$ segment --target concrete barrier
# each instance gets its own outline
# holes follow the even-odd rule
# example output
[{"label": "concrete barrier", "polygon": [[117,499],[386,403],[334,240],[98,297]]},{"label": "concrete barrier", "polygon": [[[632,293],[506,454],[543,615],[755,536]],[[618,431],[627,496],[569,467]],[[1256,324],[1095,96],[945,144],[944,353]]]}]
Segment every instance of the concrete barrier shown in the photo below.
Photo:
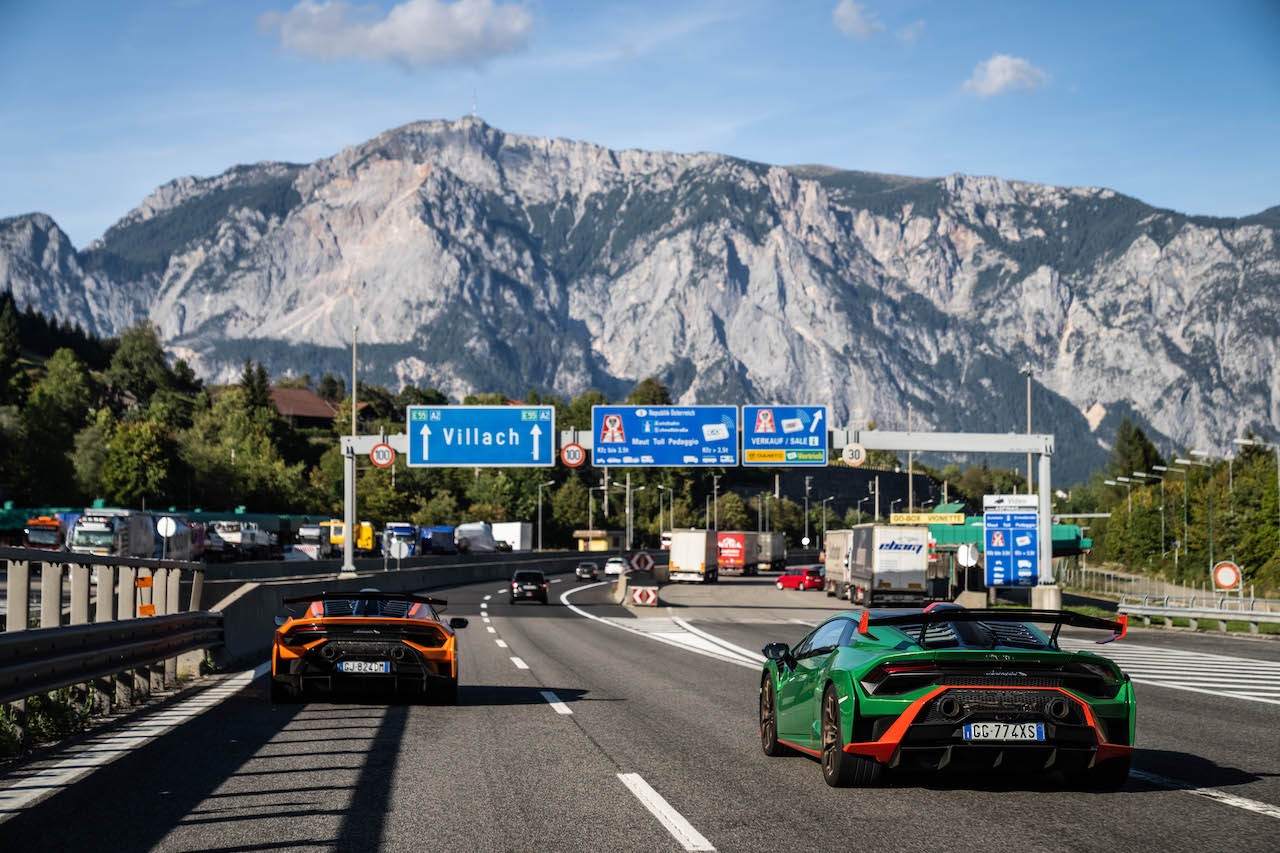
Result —
[{"label": "concrete barrier", "polygon": [[467,562],[388,571],[367,569],[351,575],[303,576],[243,582],[224,580],[207,583],[203,591],[205,608],[222,612],[226,644],[213,654],[215,664],[221,667],[240,662],[259,662],[269,654],[275,627],[274,618],[284,613],[283,600],[323,592],[352,592],[371,587],[386,591],[411,591],[436,590],[478,582],[508,579],[514,569],[513,562],[524,568],[540,569],[550,575],[571,572],[579,559],[577,555],[531,557],[526,554],[514,562],[509,554],[496,555],[471,555]]}]

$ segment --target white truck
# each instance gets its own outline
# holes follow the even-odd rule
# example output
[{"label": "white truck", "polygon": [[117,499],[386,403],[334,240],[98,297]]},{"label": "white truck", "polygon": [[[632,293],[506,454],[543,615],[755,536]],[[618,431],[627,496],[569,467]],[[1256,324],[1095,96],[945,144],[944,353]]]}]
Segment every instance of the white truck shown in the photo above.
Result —
[{"label": "white truck", "polygon": [[328,559],[339,555],[339,550],[335,548],[330,540],[329,528],[316,524],[303,524],[298,527],[297,534],[297,543],[294,547],[295,551],[313,560]]},{"label": "white truck", "polygon": [[787,553],[784,534],[780,532],[763,532],[758,535],[758,565],[760,570],[773,570],[780,571],[786,568]]},{"label": "white truck", "polygon": [[532,551],[534,546],[533,535],[533,525],[529,522],[500,522],[492,524],[492,532],[494,539],[500,542],[507,542],[513,552]]},{"label": "white truck", "polygon": [[123,557],[153,557],[157,543],[153,519],[146,513],[138,510],[120,509],[91,509],[84,509],[72,532],[69,550],[74,553],[104,555]]},{"label": "white truck", "polygon": [[697,530],[679,531],[672,532],[669,567],[669,581],[674,582],[686,581],[704,583],[718,581],[718,558],[717,535],[711,531]]},{"label": "white truck", "polygon": [[825,547],[825,559],[828,594],[868,607],[883,605],[924,606],[927,585],[929,528],[865,523],[846,530],[828,531]]},{"label": "white truck", "polygon": [[457,551],[461,553],[493,552],[497,550],[497,544],[493,532],[492,526],[486,522],[471,522],[458,525],[455,529],[455,540]]},{"label": "white truck", "polygon": [[210,523],[209,528],[216,532],[224,544],[223,557],[230,559],[267,559],[271,553],[272,544],[270,533],[259,528],[256,523],[236,520],[217,520]]}]

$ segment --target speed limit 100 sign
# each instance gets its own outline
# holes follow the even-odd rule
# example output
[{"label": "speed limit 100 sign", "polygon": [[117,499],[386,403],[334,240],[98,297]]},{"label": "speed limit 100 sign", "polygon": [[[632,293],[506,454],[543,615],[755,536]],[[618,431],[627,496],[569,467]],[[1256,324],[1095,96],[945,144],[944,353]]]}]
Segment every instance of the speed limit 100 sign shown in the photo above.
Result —
[{"label": "speed limit 100 sign", "polygon": [[395,450],[389,445],[385,443],[381,443],[374,446],[370,452],[370,458],[374,465],[378,467],[383,468],[390,466],[395,460],[396,456]]},{"label": "speed limit 100 sign", "polygon": [[563,446],[561,453],[561,459],[564,464],[569,467],[578,467],[584,463],[586,456],[585,448],[577,443],[570,443]]},{"label": "speed limit 100 sign", "polygon": [[1241,575],[1239,567],[1231,561],[1221,561],[1214,566],[1213,573],[1213,578],[1216,586],[1221,589],[1235,589],[1240,585]]}]

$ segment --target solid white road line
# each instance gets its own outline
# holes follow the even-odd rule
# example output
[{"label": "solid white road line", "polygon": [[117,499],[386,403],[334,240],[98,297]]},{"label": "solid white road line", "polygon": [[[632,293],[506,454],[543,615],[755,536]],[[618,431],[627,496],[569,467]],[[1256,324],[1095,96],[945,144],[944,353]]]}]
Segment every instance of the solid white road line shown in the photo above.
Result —
[{"label": "solid white road line", "polygon": [[512,657],[510,659],[515,666],[519,669],[525,670],[529,669],[528,665],[524,661],[518,657]]},{"label": "solid white road line", "polygon": [[490,625],[485,629],[490,633],[496,633],[496,629]]},{"label": "solid white road line", "polygon": [[565,715],[572,715],[572,710],[564,703],[551,691],[540,691],[541,695],[558,714]]},{"label": "solid white road line", "polygon": [[500,648],[508,648],[508,644],[504,641],[500,639],[495,640],[496,645]]},{"label": "solid white road line", "polygon": [[715,847],[703,836],[655,790],[637,773],[618,773],[618,777],[646,808],[654,815],[685,850],[692,851],[715,851]]},{"label": "solid white road line", "polygon": [[68,787],[97,768],[136,751],[140,747],[199,715],[242,690],[254,680],[270,671],[270,662],[249,671],[239,673],[160,713],[141,716],[138,722],[115,734],[91,740],[69,757],[20,780],[16,786],[0,791],[0,822],[10,819],[37,800]]},{"label": "solid white road line", "polygon": [[[695,627],[686,621],[671,614],[673,622],[693,634],[701,637],[716,645],[724,648],[749,660],[753,660],[759,663],[763,663],[767,660],[763,655],[731,643]],[[671,608],[666,609],[671,613]]]},{"label": "solid white road line", "polygon": [[1184,782],[1137,770],[1130,772],[1131,777],[1162,787],[1173,790],[1180,790],[1193,795],[1203,797],[1226,805],[1260,814],[1271,818],[1280,819],[1280,807],[1266,803],[1242,797],[1212,788],[1199,788]]},{"label": "solid white road line", "polygon": [[651,639],[678,648],[755,670],[759,669],[759,665],[749,660],[744,659],[720,646],[682,630],[678,633],[692,642],[682,642],[674,638],[674,633],[663,636],[653,632],[637,630],[619,622],[594,615],[569,602],[567,597],[578,592],[611,583],[611,581],[605,581],[568,590],[560,596],[561,603],[578,615],[614,628]]}]

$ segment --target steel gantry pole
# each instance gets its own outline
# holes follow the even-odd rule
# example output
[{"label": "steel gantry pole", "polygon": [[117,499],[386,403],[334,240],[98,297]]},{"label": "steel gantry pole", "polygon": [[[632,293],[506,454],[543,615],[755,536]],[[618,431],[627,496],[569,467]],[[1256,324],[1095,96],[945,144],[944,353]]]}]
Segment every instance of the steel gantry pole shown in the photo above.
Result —
[{"label": "steel gantry pole", "polygon": [[[1025,362],[1019,372],[1026,374],[1026,409],[1027,435],[1031,435],[1032,431],[1031,406],[1031,382],[1033,371],[1033,365],[1029,362]],[[1032,453],[1027,453],[1027,494],[1033,494],[1032,481]]]},{"label": "steel gantry pole", "polygon": [[538,550],[543,551],[543,505],[542,492],[544,487],[554,485],[554,481],[547,481],[538,485]]},{"label": "steel gantry pole", "polygon": [[827,508],[826,506],[829,501],[834,500],[835,496],[830,496],[821,501],[822,513],[822,542],[825,547],[825,541],[827,530]]},{"label": "steel gantry pole", "polygon": [[1188,451],[1189,457],[1193,456],[1197,459],[1181,458],[1174,459],[1177,465],[1195,465],[1207,469],[1209,491],[1208,514],[1209,558],[1209,570],[1211,576],[1214,563],[1214,541],[1213,508],[1214,491],[1213,486],[1213,469],[1212,458],[1207,461],[1200,461],[1209,457],[1209,452],[1194,450]]}]

